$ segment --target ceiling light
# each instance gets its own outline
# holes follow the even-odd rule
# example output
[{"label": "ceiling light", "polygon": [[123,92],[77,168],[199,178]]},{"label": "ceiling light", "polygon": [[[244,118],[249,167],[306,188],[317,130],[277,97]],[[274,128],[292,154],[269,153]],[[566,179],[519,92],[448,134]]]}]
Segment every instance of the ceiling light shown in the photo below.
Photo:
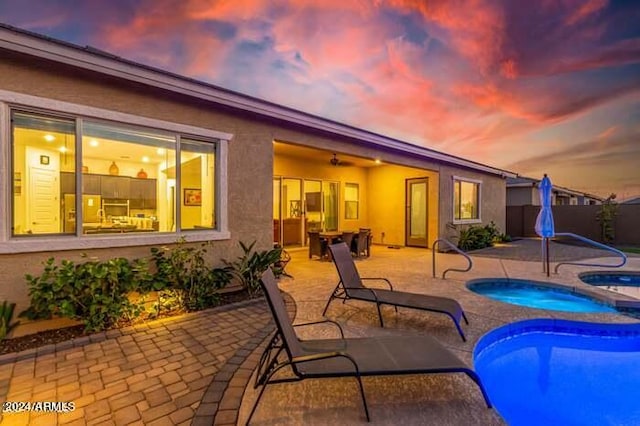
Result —
[{"label": "ceiling light", "polygon": [[158,148],[157,151],[156,151],[158,155],[164,155],[165,153],[165,149],[163,148]]},{"label": "ceiling light", "polygon": [[144,163],[148,163],[149,161],[149,157],[145,156],[144,157],[143,155],[142,160]]},{"label": "ceiling light", "polygon": [[63,153],[67,152],[67,148],[63,146],[59,148],[59,151]]},{"label": "ceiling light", "polygon": [[49,142],[51,142],[55,140],[55,137],[54,136],[50,134],[46,134],[44,137],[45,140]]},{"label": "ceiling light", "polygon": [[99,142],[97,140],[93,139],[88,143],[93,147],[97,147],[99,144]]},{"label": "ceiling light", "polygon": [[380,159],[375,159],[375,164],[381,164],[382,163]]}]

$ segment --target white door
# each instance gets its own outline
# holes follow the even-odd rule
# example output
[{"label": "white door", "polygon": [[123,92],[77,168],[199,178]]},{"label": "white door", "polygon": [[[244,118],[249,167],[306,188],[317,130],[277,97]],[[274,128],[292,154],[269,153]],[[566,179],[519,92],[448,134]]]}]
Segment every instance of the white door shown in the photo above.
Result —
[{"label": "white door", "polygon": [[27,222],[26,227],[32,234],[61,233],[60,220],[60,206],[59,161],[58,152],[27,148],[28,178],[29,197],[27,201]]}]

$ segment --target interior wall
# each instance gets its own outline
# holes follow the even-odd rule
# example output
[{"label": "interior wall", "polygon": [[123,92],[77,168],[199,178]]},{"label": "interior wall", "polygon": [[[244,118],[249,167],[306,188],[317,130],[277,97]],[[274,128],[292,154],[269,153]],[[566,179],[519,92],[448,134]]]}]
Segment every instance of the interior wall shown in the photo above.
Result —
[{"label": "interior wall", "polygon": [[371,189],[369,199],[369,224],[373,234],[373,242],[388,245],[405,245],[405,216],[406,202],[405,198],[406,184],[406,179],[428,177],[428,232],[427,239],[429,247],[438,237],[438,230],[439,176],[437,172],[394,165],[382,165],[375,168],[370,169],[368,185]]},{"label": "interior wall", "polygon": [[[368,168],[349,166],[334,166],[329,163],[330,156],[326,160],[315,161],[280,155],[274,155],[274,176],[333,181],[338,181],[340,184],[338,206],[338,228],[341,230],[352,230],[356,231],[361,227],[369,227],[368,196]],[[359,215],[357,220],[346,220],[344,206],[344,183],[357,183],[359,186]]]}]

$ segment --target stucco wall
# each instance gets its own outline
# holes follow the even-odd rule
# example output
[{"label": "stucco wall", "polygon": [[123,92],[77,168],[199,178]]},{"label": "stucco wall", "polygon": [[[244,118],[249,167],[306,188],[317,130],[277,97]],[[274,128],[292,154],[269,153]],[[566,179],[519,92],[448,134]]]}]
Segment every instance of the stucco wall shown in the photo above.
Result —
[{"label": "stucco wall", "polygon": [[[190,125],[235,134],[229,144],[228,157],[228,203],[230,240],[216,241],[206,254],[213,264],[221,264],[220,258],[232,258],[241,253],[238,241],[250,242],[256,239],[258,248],[265,249],[272,246],[271,181],[273,172],[272,153],[273,126],[259,122],[250,122],[224,111],[216,110],[209,105],[154,89],[132,84],[121,84],[111,79],[100,78],[86,73],[75,73],[66,67],[25,60],[0,52],[0,89],[147,117],[172,122]],[[9,300],[18,303],[17,311],[26,308],[28,301],[27,290],[24,278],[25,273],[38,274],[42,271],[41,263],[48,258],[80,260],[81,252],[103,259],[119,256],[134,258],[148,256],[150,246],[126,248],[55,252],[43,252],[0,256],[0,273],[3,277],[3,282],[0,286],[0,300]]]},{"label": "stucco wall", "polygon": [[439,206],[440,220],[439,228],[441,237],[442,236],[456,242],[459,229],[467,227],[469,225],[456,225],[455,229],[449,226],[453,221],[453,176],[481,181],[480,195],[481,199],[480,223],[473,225],[485,225],[493,221],[501,232],[505,232],[506,220],[506,211],[505,207],[506,199],[506,184],[504,179],[498,176],[489,175],[470,170],[456,168],[448,166],[443,166],[440,170],[440,202]]},{"label": "stucco wall", "polygon": [[[230,240],[216,241],[207,254],[213,264],[220,264],[220,258],[231,258],[240,253],[237,241],[257,241],[257,248],[268,249],[272,243],[272,218],[273,206],[272,177],[279,172],[274,167],[272,140],[292,142],[333,152],[349,154],[366,158],[379,158],[387,165],[375,170],[394,170],[389,164],[394,164],[432,171],[432,175],[421,170],[415,172],[416,176],[428,176],[430,193],[440,191],[438,206],[429,205],[430,219],[439,221],[429,226],[429,239],[445,234],[445,225],[452,213],[450,176],[454,174],[476,177],[487,183],[483,185],[483,221],[493,220],[500,226],[504,226],[505,181],[480,173],[463,173],[455,168],[395,151],[376,149],[345,137],[339,137],[274,120],[261,118],[202,101],[134,83],[124,82],[40,60],[36,60],[0,50],[0,89],[109,110],[230,133],[234,135],[228,146],[228,203]],[[19,303],[18,310],[24,309],[28,302],[24,273],[37,274],[42,270],[41,263],[49,257],[79,260],[82,252],[104,259],[117,256],[134,257],[149,256],[149,246],[127,248],[0,255],[0,273],[3,277],[3,283],[0,287],[0,300],[5,299]],[[359,221],[340,224],[349,227],[369,226],[374,228],[374,241],[380,242],[380,234],[387,224],[366,212]],[[360,189],[362,198],[369,205],[384,206],[387,201],[374,198],[375,189],[369,179]],[[384,229],[386,233],[385,244],[403,244],[405,232]],[[404,200],[404,184],[398,186]],[[317,168],[317,177],[322,177],[321,168]],[[399,216],[404,217],[404,208],[402,204]],[[403,174],[395,170],[393,175],[398,177]]]},{"label": "stucco wall", "polygon": [[431,171],[392,165],[386,165],[370,169],[369,176],[369,186],[371,190],[369,205],[370,216],[369,220],[375,243],[382,243],[390,245],[405,245],[406,213],[406,179],[413,178],[428,178],[428,201],[427,214],[428,218],[427,239],[429,247],[438,235],[438,200],[439,182],[438,173]]}]

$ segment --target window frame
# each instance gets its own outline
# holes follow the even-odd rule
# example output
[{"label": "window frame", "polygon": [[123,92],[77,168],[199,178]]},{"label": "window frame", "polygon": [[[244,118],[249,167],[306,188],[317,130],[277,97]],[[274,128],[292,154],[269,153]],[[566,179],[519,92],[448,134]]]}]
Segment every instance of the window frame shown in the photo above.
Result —
[{"label": "window frame", "polygon": [[[345,199],[344,200],[344,208],[345,212],[344,216],[344,220],[359,220],[360,206],[360,184],[353,182],[345,182],[344,185],[345,190],[344,195]],[[356,204],[356,218],[347,217],[347,213],[348,211],[347,206],[347,202],[355,202],[346,198],[347,189],[350,185],[355,187],[357,191],[357,199],[355,200]]]},{"label": "window frame", "polygon": [[[452,224],[475,224],[482,223],[482,187],[483,181],[481,180],[458,176],[454,175],[452,178]],[[477,211],[477,218],[467,219],[456,219],[456,193],[455,188],[457,182],[463,182],[475,184],[478,186],[477,204],[478,202]]]},{"label": "window frame", "polygon": [[[102,248],[129,247],[172,243],[181,238],[190,241],[229,240],[231,236],[228,227],[228,143],[233,138],[232,134],[184,124],[155,119],[94,107],[76,104],[8,91],[0,90],[0,175],[3,179],[0,185],[0,199],[4,201],[0,211],[0,254]],[[11,118],[13,110],[36,113],[75,120],[77,136],[81,131],[79,125],[83,120],[100,121],[109,123],[143,127],[160,131],[175,133],[177,138],[183,137],[200,141],[215,141],[215,182],[214,214],[217,228],[212,230],[192,229],[153,233],[135,233],[113,236],[109,234],[86,236],[79,234],[48,234],[41,236],[12,236],[13,204],[12,190],[13,180],[9,175],[13,167],[12,148],[13,140]],[[77,165],[81,160],[81,145],[77,152],[76,174],[79,170]],[[76,149],[81,143],[81,139],[76,139]]]}]

